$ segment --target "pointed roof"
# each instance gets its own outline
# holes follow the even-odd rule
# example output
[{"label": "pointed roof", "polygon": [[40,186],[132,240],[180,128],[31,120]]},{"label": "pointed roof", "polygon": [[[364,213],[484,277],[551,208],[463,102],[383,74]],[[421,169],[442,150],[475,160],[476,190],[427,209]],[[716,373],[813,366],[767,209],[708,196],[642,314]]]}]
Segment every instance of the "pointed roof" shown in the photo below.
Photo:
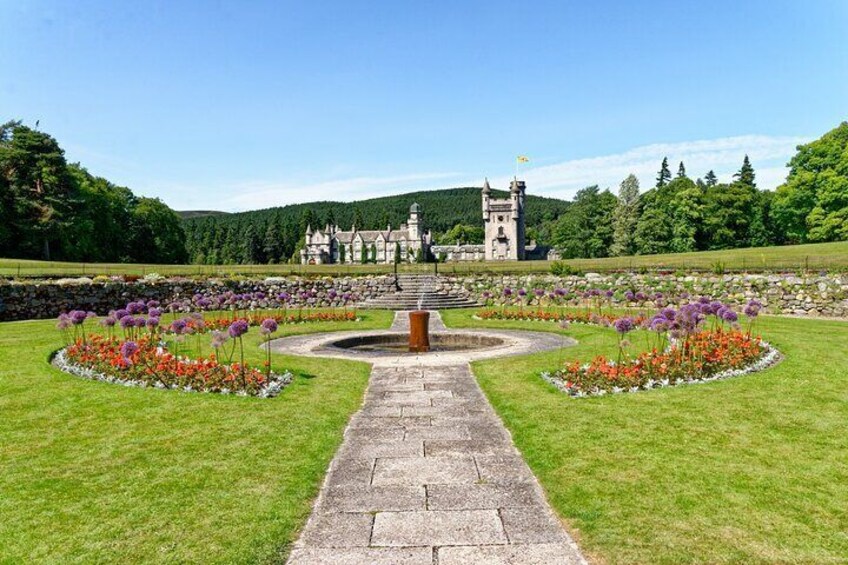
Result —
[{"label": "pointed roof", "polygon": [[410,207],[409,211],[410,211],[411,214],[421,213],[421,209],[420,205],[416,202],[414,202]]},{"label": "pointed roof", "polygon": [[487,178],[485,178],[484,184],[482,189],[482,193],[485,194],[490,194],[491,192],[491,188],[489,182]]},{"label": "pointed roof", "polygon": [[310,224],[307,225],[306,233],[307,235],[311,235],[313,233]]},{"label": "pointed roof", "polygon": [[514,179],[511,183],[511,192],[515,193],[520,192],[519,182],[515,176]]}]

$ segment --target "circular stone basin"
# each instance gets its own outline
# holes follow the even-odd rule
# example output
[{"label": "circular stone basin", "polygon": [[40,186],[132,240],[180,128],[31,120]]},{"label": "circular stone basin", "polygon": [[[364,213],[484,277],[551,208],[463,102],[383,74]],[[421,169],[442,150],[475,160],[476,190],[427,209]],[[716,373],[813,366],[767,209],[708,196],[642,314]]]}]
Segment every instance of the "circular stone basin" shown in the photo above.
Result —
[{"label": "circular stone basin", "polygon": [[[326,347],[336,348],[361,352],[382,352],[395,354],[409,353],[408,334],[401,333],[397,334],[381,334],[357,336],[341,339],[327,343]],[[504,345],[505,340],[497,337],[462,333],[430,333],[430,352],[444,352],[473,351],[493,348]]]}]

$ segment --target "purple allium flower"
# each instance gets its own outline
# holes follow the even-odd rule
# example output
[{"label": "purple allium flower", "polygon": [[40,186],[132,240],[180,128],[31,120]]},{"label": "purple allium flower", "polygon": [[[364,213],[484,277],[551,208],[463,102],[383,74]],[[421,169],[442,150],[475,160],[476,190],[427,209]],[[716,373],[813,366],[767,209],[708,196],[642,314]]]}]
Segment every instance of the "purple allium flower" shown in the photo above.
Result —
[{"label": "purple allium flower", "polygon": [[612,298],[614,294],[614,291],[610,289],[609,289],[605,291],[604,295],[608,298]]},{"label": "purple allium flower", "polygon": [[158,308],[160,305],[160,301],[156,300],[149,300],[147,303],[148,313],[151,313],[148,311],[152,308]]},{"label": "purple allium flower", "polygon": [[142,328],[145,327],[146,323],[146,319],[143,317],[139,317],[134,320],[134,326],[138,328]]},{"label": "purple allium flower", "polygon": [[268,335],[273,333],[278,330],[278,325],[275,319],[271,318],[266,318],[268,319],[263,320],[260,326],[260,333],[263,335]]},{"label": "purple allium flower", "polygon": [[133,316],[128,314],[120,319],[120,323],[121,327],[125,329],[129,328],[134,327],[135,319]]},{"label": "purple allium flower", "polygon": [[632,331],[635,329],[635,325],[633,319],[629,317],[623,317],[616,320],[613,324],[614,328],[618,333],[623,335]]},{"label": "purple allium flower", "polygon": [[147,319],[146,323],[147,327],[151,329],[158,327],[160,325],[160,321],[159,317],[151,316]]},{"label": "purple allium flower", "polygon": [[328,298],[331,300],[335,300],[335,299],[337,296],[338,295],[336,290],[334,289],[330,289],[327,294]]},{"label": "purple allium flower", "polygon": [[247,333],[249,327],[247,321],[242,319],[240,319],[235,321],[229,326],[228,330],[228,334],[233,338],[238,338]]},{"label": "purple allium flower", "polygon": [[85,311],[77,310],[72,310],[69,315],[70,320],[73,325],[80,325],[84,323],[87,318],[87,314]]},{"label": "purple allium flower", "polygon": [[119,309],[114,312],[114,317],[119,320],[123,319],[125,316],[129,315],[129,312],[125,309]]},{"label": "purple allium flower", "polygon": [[139,347],[137,343],[133,341],[125,341],[121,346],[120,350],[121,354],[125,361],[130,362],[130,359],[135,352],[138,351]]},{"label": "purple allium flower", "polygon": [[513,292],[511,288],[507,287],[503,289],[503,296],[507,297],[511,296]]},{"label": "purple allium flower", "polygon": [[664,318],[656,317],[651,320],[650,325],[650,329],[660,333],[668,331],[669,327],[669,321]]},{"label": "purple allium flower", "polygon": [[278,300],[282,301],[283,302],[288,302],[290,298],[290,294],[286,292],[282,292],[277,295]]},{"label": "purple allium flower", "polygon": [[525,288],[521,288],[520,290],[519,288],[518,294],[519,296],[524,297],[527,295],[527,292]]},{"label": "purple allium flower", "polygon": [[640,302],[644,302],[647,298],[647,295],[643,292],[640,291],[635,294],[636,301]]},{"label": "purple allium flower", "polygon": [[537,288],[534,290],[534,294],[538,297],[540,298],[545,295],[545,290],[541,288]]},{"label": "purple allium flower", "polygon": [[744,315],[749,318],[755,318],[759,315],[762,305],[759,301],[753,299],[744,307],[743,311]]},{"label": "purple allium flower", "polygon": [[561,288],[558,288],[554,291],[557,296],[563,296],[567,293],[566,292],[565,290]]},{"label": "purple allium flower", "polygon": [[100,324],[104,327],[114,327],[117,322],[117,320],[113,315],[112,317],[111,315],[104,318],[100,321]]},{"label": "purple allium flower", "polygon": [[144,308],[144,302],[129,302],[126,306],[126,310],[131,314],[138,314],[143,312]]},{"label": "purple allium flower", "polygon": [[172,322],[170,326],[170,330],[177,335],[181,335],[185,332],[187,325],[186,321],[183,319],[177,319]]},{"label": "purple allium flower", "polygon": [[159,318],[157,317],[161,317],[162,312],[159,308],[153,307],[154,308],[149,308],[148,312],[149,316]]},{"label": "purple allium flower", "polygon": [[69,314],[63,313],[58,316],[57,326],[56,324],[57,329],[62,330],[69,328],[72,324]]},{"label": "purple allium flower", "polygon": [[730,308],[725,306],[717,312],[717,316],[723,321],[732,323],[738,321],[738,315]]},{"label": "purple allium flower", "polygon": [[698,302],[702,304],[710,304],[712,301],[709,297],[705,296],[701,296],[698,298]]},{"label": "purple allium flower", "polygon": [[229,337],[225,332],[214,330],[212,334],[211,346],[216,349],[224,345],[228,341]]},{"label": "purple allium flower", "polygon": [[629,290],[625,292],[624,297],[628,302],[631,302],[635,301],[635,293]]}]

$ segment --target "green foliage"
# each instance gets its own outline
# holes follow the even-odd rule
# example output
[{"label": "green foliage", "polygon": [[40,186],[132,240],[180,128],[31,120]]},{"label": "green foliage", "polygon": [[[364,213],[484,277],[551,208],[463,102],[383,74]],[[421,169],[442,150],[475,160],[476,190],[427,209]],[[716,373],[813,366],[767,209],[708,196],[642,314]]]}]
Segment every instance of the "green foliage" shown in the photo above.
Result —
[{"label": "green foliage", "polygon": [[597,186],[580,189],[568,210],[559,218],[554,229],[554,244],[562,251],[564,258],[589,257],[607,257],[613,238],[613,213],[619,201],[607,190],[601,192]]},{"label": "green foliage", "polygon": [[34,130],[14,121],[0,126],[0,255],[21,258],[51,258],[76,261],[126,261],[168,263],[181,263],[187,260],[180,218],[160,201],[147,198],[136,198],[128,188],[117,186],[104,179],[92,175],[78,164],[66,164],[63,151],[56,140],[46,133]]},{"label": "green foliage", "polygon": [[656,181],[656,187],[660,188],[664,186],[671,180],[672,176],[669,168],[668,161],[667,157],[664,157],[662,162],[660,171],[658,173]]},{"label": "green foliage", "polygon": [[580,270],[575,268],[569,264],[563,261],[553,261],[550,268],[551,273],[557,276],[566,276],[577,275],[582,274]]},{"label": "green foliage", "polygon": [[[314,229],[322,229],[328,222],[347,231],[354,223],[359,230],[385,229],[389,223],[396,228],[408,220],[410,203],[418,202],[424,211],[426,227],[436,234],[444,234],[459,225],[469,227],[461,237],[471,240],[479,237],[482,243],[482,223],[480,219],[481,194],[479,188],[470,187],[409,193],[365,200],[350,203],[330,201],[314,202],[233,214],[218,214],[184,218],[183,226],[186,232],[186,243],[191,263],[215,264],[210,258],[218,258],[217,262],[242,263],[239,253],[225,256],[223,248],[228,232],[232,231],[239,238],[249,224],[261,235],[273,224],[280,238],[280,256],[288,258],[300,248],[307,223]],[[537,228],[540,243],[548,243],[549,228],[568,207],[569,202],[532,195],[527,196],[526,224],[528,228]],[[508,196],[507,192],[493,190],[493,197],[504,198]],[[445,237],[436,235],[436,242]]]},{"label": "green foliage", "polygon": [[848,122],[843,122],[836,128],[815,141],[798,147],[798,152],[789,163],[790,171],[787,181],[776,190],[773,211],[776,225],[785,235],[788,242],[848,240]]},{"label": "green foliage", "polygon": [[620,185],[618,200],[613,216],[614,231],[613,236],[613,242],[610,248],[610,255],[615,256],[635,255],[636,249],[634,234],[639,219],[640,207],[639,181],[632,173]]},{"label": "green foliage", "polygon": [[442,245],[465,244],[480,244],[484,243],[485,232],[483,226],[476,226],[470,225],[458,224],[437,238],[437,242]]}]

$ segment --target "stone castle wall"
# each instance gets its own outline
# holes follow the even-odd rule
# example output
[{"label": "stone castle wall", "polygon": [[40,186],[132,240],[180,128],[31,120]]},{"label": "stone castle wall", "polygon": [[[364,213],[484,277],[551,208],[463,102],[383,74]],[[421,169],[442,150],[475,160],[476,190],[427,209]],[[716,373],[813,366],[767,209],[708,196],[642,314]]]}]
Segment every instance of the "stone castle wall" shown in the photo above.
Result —
[{"label": "stone castle wall", "polygon": [[[440,277],[440,290],[482,301],[485,293],[492,293],[491,303],[502,303],[504,287],[514,290],[512,301],[516,300],[519,289],[527,289],[526,302],[536,303],[533,290],[540,288],[551,291],[559,287],[576,294],[591,289],[613,290],[618,298],[628,290],[652,293],[661,292],[670,303],[678,303],[703,294],[740,307],[753,297],[761,300],[767,313],[848,318],[848,274],[822,274],[802,276],[791,274],[770,274],[694,275],[688,276],[623,274],[599,275],[590,273],[584,276],[561,277],[538,274],[501,276],[488,274]],[[0,321],[54,318],[60,313],[74,309],[90,310],[102,315],[132,300],[155,299],[165,303],[194,295],[232,291],[238,293],[263,292],[273,297],[284,291],[291,295],[293,306],[342,306],[342,294],[350,292],[358,302],[394,291],[393,277],[389,274],[356,277],[322,278],[287,277],[258,280],[167,280],[152,282],[94,282],[88,280],[0,283]],[[307,298],[299,294],[313,289],[315,293]],[[338,296],[332,300],[330,290],[334,290]]]}]

